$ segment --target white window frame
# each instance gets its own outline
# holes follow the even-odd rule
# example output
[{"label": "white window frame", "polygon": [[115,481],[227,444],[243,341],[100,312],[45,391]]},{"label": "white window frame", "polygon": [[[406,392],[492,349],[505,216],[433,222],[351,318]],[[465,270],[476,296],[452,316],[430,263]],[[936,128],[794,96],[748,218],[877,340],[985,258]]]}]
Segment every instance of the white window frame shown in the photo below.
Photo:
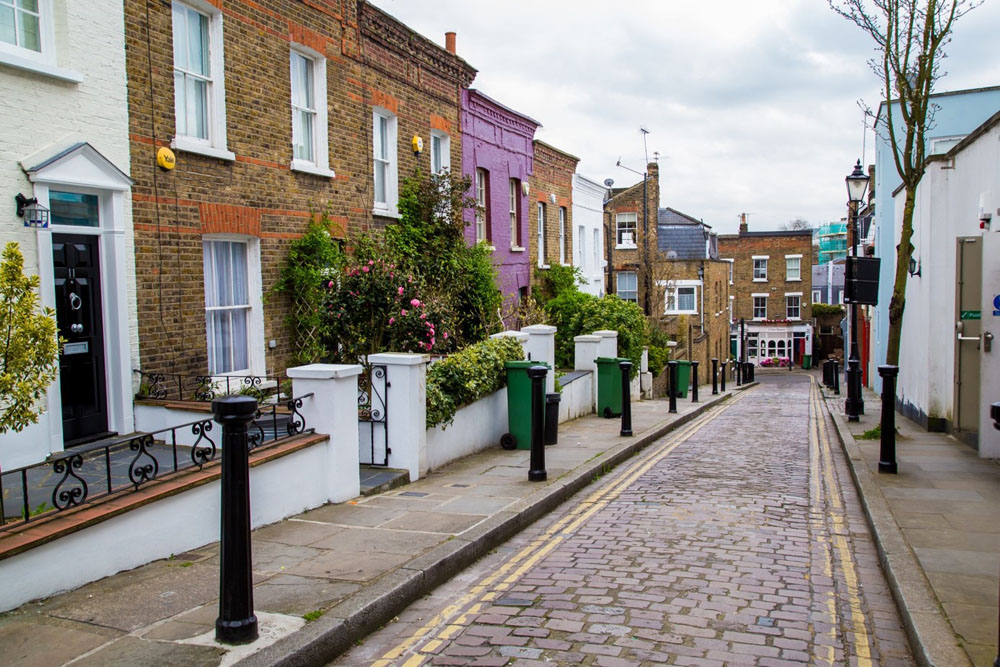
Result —
[{"label": "white window frame", "polygon": [[[752,320],[767,320],[767,303],[769,294],[765,293],[751,293],[752,315]],[[761,297],[764,301],[763,303],[764,315],[762,316],[757,316],[757,305],[756,300]]]},{"label": "white window frame", "polygon": [[732,285],[734,284],[734,266],[735,260],[731,258],[720,260],[728,263],[728,276],[729,284]]},{"label": "white window frame", "polygon": [[[637,213],[632,212],[616,213],[616,238],[616,249],[636,249],[637,217]],[[623,243],[623,235],[628,233],[631,228],[631,243]]]},{"label": "white window frame", "polygon": [[476,242],[490,243],[489,222],[489,203],[488,190],[489,171],[478,166],[475,171],[476,180],[475,185],[476,210],[475,213],[475,226]]},{"label": "white window frame", "polygon": [[509,217],[510,249],[513,251],[523,251],[524,249],[518,242],[518,233],[521,228],[521,211],[520,200],[522,187],[520,179],[514,178],[509,178],[508,192],[509,194]]},{"label": "white window frame", "polygon": [[[0,63],[16,68],[32,72],[72,83],[81,83],[85,77],[79,72],[58,66],[57,62],[55,32],[53,16],[53,0],[38,0],[39,36],[39,51],[0,41]],[[11,0],[2,0],[7,5],[13,4]],[[15,23],[16,21],[16,12],[25,10],[15,10]]]},{"label": "white window frame", "polygon": [[546,269],[550,267],[545,261],[545,231],[546,203],[539,201],[536,206],[538,245],[537,267]]},{"label": "white window frame", "polygon": [[[398,217],[398,161],[397,157],[398,131],[398,117],[387,109],[380,107],[373,107],[372,122],[373,204],[373,214],[381,216]],[[375,184],[375,175],[379,166],[379,162],[385,163],[385,202],[378,202]],[[379,156],[377,140],[380,119],[386,119],[386,143],[384,156]]]},{"label": "white window frame", "polygon": [[[669,315],[692,314],[698,314],[699,294],[699,289],[703,289],[703,282],[699,280],[674,280],[676,281],[659,282],[658,285],[664,288],[664,314]],[[693,300],[694,305],[692,309],[678,309],[678,303],[679,289],[694,289]]]},{"label": "white window frame", "polygon": [[559,262],[563,265],[568,265],[566,261],[566,237],[567,211],[566,207],[559,206],[559,226],[558,230],[559,236]]},{"label": "white window frame", "polygon": [[[247,259],[248,320],[247,331],[247,356],[249,369],[238,369],[225,373],[215,373],[209,368],[209,373],[215,377],[249,375],[263,375],[265,371],[264,336],[260,250],[260,241],[256,237],[232,234],[202,235],[203,254],[208,243],[219,241],[238,242],[246,245]],[[209,329],[208,308],[206,302],[206,344],[209,345]],[[207,283],[208,278],[203,271],[203,278]],[[204,296],[207,300],[207,288]]]},{"label": "white window frame", "polygon": [[812,290],[812,301],[813,303],[817,303],[821,302],[822,297],[821,296],[821,290]]},{"label": "white window frame", "polygon": [[845,290],[843,289],[842,288],[838,295],[838,305],[844,305],[845,303]]},{"label": "white window frame", "polygon": [[[292,108],[292,144],[293,148],[290,169],[328,178],[335,178],[335,172],[329,168],[329,142],[326,59],[323,55],[305,46],[293,43],[290,47],[290,84],[291,88],[290,101]],[[297,57],[302,58],[311,63],[313,84],[312,88],[314,104],[313,117],[312,160],[294,157],[296,143],[295,130],[295,116],[298,110],[294,100],[294,65]]]},{"label": "white window frame", "polygon": [[[176,131],[171,143],[171,148],[229,161],[235,161],[235,154],[228,150],[226,116],[223,17],[221,10],[204,0],[174,0],[170,6],[184,6],[208,17],[209,81],[206,106],[208,138],[203,138],[183,135]],[[175,123],[177,123],[176,90],[174,94],[175,112]]]},{"label": "white window frame", "polygon": [[[430,155],[431,165],[430,169],[432,174],[440,174],[446,171],[450,171],[450,136],[445,132],[438,130],[431,130],[430,135]],[[435,153],[434,149],[436,142],[439,146],[440,165],[435,165]]]},{"label": "white window frame", "polygon": [[[802,311],[803,307],[802,298],[802,292],[785,292],[785,309],[786,319],[794,321],[798,321],[802,319]],[[790,316],[790,307],[789,300],[793,298],[798,299],[798,316],[794,317]]]},{"label": "white window frame", "polygon": [[574,263],[576,266],[583,267],[586,255],[586,227],[583,225],[578,225],[575,244]]},{"label": "white window frame", "polygon": [[[752,282],[767,282],[768,280],[767,276],[769,256],[764,255],[751,256],[751,270]],[[763,261],[763,277],[757,278],[757,261]]]},{"label": "white window frame", "polygon": [[[794,255],[785,255],[786,265],[786,282],[802,282],[801,274],[802,254],[796,254]],[[797,277],[791,277],[791,267],[790,262],[793,260],[797,261]]]},{"label": "white window frame", "polygon": [[[638,303],[638,275],[636,271],[618,271],[616,274],[616,295],[617,295],[624,300]],[[631,290],[626,290],[626,292],[634,292],[635,296],[631,298],[627,298],[621,295],[623,292],[621,284],[621,280],[622,276],[630,276],[634,282],[635,287]]]}]

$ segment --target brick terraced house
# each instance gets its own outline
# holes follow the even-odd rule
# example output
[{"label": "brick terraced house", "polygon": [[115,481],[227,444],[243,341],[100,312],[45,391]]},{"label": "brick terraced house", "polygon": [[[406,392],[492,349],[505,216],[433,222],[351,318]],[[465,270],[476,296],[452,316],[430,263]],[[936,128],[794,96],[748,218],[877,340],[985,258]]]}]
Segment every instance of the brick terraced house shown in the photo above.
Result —
[{"label": "brick terraced house", "polygon": [[573,179],[579,159],[546,143],[534,140],[534,174],[531,180],[532,223],[529,234],[531,262],[534,271],[544,270],[553,265],[572,265],[574,244],[572,203]]},{"label": "brick terraced house", "polygon": [[[286,296],[272,291],[291,242],[302,234],[315,212],[327,211],[332,235],[340,239],[396,221],[400,184],[411,172],[457,168],[463,152],[459,118],[463,89],[472,82],[476,71],[454,53],[454,35],[448,36],[449,49],[439,47],[372,5],[359,0],[124,0],[125,16],[138,294],[140,357],[142,371],[186,375],[277,375],[283,373],[293,351],[283,323],[290,304]],[[163,146],[174,150],[177,165],[171,171],[157,166],[156,153]],[[421,137],[425,149],[417,155],[412,148],[415,137]]]},{"label": "brick terraced house", "polygon": [[[659,194],[658,165],[652,162],[647,165],[647,177],[645,187],[643,181],[626,188],[613,188],[605,207],[606,213],[610,215],[611,232],[607,235],[608,279],[607,293],[638,303],[647,315],[653,313],[653,290],[657,244],[656,238]],[[644,219],[644,197],[646,214]]]},{"label": "brick terraced house", "polygon": [[811,230],[773,231],[749,231],[745,213],[742,215],[738,235],[719,235],[719,256],[733,262],[733,334],[737,356],[742,357],[740,320],[745,321],[746,360],[759,365],[764,358],[791,358],[796,365],[802,364],[805,356],[813,355],[813,330],[811,305],[813,250]]}]

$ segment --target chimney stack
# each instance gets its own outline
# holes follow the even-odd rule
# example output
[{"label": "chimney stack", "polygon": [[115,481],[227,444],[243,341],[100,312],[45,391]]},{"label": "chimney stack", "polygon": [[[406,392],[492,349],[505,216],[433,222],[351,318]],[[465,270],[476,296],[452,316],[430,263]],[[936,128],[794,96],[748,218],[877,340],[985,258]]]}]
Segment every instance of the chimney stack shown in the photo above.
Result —
[{"label": "chimney stack", "polygon": [[446,44],[446,49],[450,54],[456,55],[456,32],[445,32]]},{"label": "chimney stack", "polygon": [[748,232],[747,215],[746,213],[741,213],[739,217],[740,218],[739,233],[743,234]]}]

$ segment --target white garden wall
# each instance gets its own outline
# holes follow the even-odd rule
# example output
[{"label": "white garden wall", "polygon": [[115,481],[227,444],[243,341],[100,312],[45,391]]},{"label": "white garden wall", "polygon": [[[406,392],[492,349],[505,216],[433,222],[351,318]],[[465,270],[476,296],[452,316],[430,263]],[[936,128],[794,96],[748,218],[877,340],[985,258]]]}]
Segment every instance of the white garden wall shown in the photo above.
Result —
[{"label": "white garden wall", "polygon": [[[74,588],[124,570],[218,541],[220,536],[221,481],[217,480],[143,506],[0,562],[0,578],[5,582],[0,591],[0,611],[9,610],[31,600]],[[328,440],[250,469],[251,520],[254,528],[264,526],[330,501],[329,471],[336,462],[334,449]],[[73,567],[67,567],[67,554],[72,554]]]},{"label": "white garden wall", "polygon": [[593,373],[588,373],[565,384],[561,383],[561,399],[559,409],[559,424],[594,412],[593,395]]},{"label": "white garden wall", "polygon": [[507,388],[506,387],[460,409],[456,413],[453,423],[447,427],[437,426],[426,431],[427,462],[430,469],[435,469],[464,456],[493,447],[498,447],[502,435],[508,432]]}]

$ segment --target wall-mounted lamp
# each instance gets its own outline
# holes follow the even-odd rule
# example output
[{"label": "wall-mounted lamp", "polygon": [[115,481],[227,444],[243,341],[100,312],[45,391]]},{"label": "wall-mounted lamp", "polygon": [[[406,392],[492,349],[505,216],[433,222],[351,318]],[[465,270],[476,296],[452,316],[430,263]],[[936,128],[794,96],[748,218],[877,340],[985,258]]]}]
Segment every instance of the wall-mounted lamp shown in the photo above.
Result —
[{"label": "wall-mounted lamp", "polygon": [[908,273],[912,276],[916,276],[917,277],[921,276],[921,268],[920,261],[911,257],[909,261],[908,269]]},{"label": "wall-mounted lamp", "polygon": [[418,135],[414,135],[412,139],[412,148],[414,155],[418,155],[422,152],[423,148],[423,142],[422,138]]},{"label": "wall-mounted lamp", "polygon": [[39,204],[36,198],[26,198],[23,194],[19,193],[15,196],[16,206],[16,214],[20,217],[24,217],[24,226],[31,227],[47,228],[49,223],[49,209]]},{"label": "wall-mounted lamp", "polygon": [[557,200],[557,198],[555,194],[554,193],[550,193],[549,198],[550,203],[552,204],[556,204]]},{"label": "wall-mounted lamp", "polygon": [[530,184],[526,181],[522,181],[521,186],[522,184],[522,194],[525,196],[529,196],[530,192]]}]

